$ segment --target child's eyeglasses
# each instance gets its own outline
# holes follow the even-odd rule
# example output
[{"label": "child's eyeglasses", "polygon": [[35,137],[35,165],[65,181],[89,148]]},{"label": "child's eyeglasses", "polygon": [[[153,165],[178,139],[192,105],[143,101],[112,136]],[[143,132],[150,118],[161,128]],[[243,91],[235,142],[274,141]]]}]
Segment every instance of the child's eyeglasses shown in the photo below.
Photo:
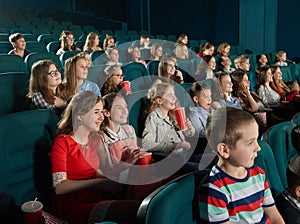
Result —
[{"label": "child's eyeglasses", "polygon": [[54,77],[58,74],[60,74],[60,70],[58,69],[55,70],[48,73],[49,76]]},{"label": "child's eyeglasses", "polygon": [[71,38],[67,37],[66,39],[68,40],[75,41],[75,38]]},{"label": "child's eyeglasses", "polygon": [[123,74],[114,74],[111,76],[115,76],[120,78],[124,76]]}]

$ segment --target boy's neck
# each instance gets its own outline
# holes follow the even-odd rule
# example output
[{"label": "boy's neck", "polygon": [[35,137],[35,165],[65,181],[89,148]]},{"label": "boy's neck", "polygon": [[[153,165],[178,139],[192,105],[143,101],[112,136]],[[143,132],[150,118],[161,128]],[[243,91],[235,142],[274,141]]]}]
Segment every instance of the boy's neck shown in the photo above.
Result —
[{"label": "boy's neck", "polygon": [[247,175],[247,169],[244,167],[240,166],[238,167],[231,164],[227,161],[222,160],[224,159],[219,159],[218,164],[219,168],[229,175],[233,177],[238,179],[242,179],[246,177]]}]

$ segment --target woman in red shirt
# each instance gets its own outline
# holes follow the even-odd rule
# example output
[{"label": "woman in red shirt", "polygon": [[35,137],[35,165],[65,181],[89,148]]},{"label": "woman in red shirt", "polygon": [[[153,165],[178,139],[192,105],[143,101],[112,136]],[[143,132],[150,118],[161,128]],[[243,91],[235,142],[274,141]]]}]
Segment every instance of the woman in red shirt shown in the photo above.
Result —
[{"label": "woman in red shirt", "polygon": [[52,207],[56,215],[61,218],[72,224],[100,222],[106,220],[114,221],[119,223],[126,222],[133,222],[135,218],[137,210],[139,206],[139,202],[126,200],[120,201],[114,200],[122,189],[122,185],[106,178],[101,175],[100,166],[99,152],[97,148],[99,137],[94,138],[92,133],[97,133],[104,118],[102,113],[103,107],[103,100],[96,94],[90,91],[83,91],[75,95],[67,107],[63,117],[58,126],[58,135],[54,141],[51,153],[52,173],[54,190]]}]

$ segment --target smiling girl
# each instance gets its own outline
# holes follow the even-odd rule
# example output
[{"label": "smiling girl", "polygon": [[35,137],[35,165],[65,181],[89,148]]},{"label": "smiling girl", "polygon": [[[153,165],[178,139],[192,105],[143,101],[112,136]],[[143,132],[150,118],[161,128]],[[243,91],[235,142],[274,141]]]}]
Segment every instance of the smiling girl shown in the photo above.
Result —
[{"label": "smiling girl", "polygon": [[98,95],[101,96],[100,90],[97,84],[90,81],[86,80],[88,75],[87,62],[84,53],[80,53],[66,60],[64,68],[65,68],[64,76],[64,80],[63,83],[64,83],[66,87],[66,92],[69,100],[70,99],[74,96],[77,92],[86,90],[90,90],[94,92]]},{"label": "smiling girl", "polygon": [[173,111],[177,106],[177,98],[176,98],[173,85],[166,83],[158,83],[153,86],[149,91],[148,95],[151,105],[148,111],[146,112],[147,116],[145,123],[145,127],[143,133],[142,146],[153,153],[153,157],[157,162],[167,156],[174,151],[181,152],[182,150],[186,150],[191,147],[190,143],[186,141],[184,135],[189,136],[194,136],[195,130],[191,123],[188,119],[186,120],[187,130],[183,131],[179,130],[177,121],[174,117]]},{"label": "smiling girl", "polygon": [[49,60],[42,60],[37,62],[33,65],[30,78],[29,91],[28,96],[31,100],[32,105],[36,109],[48,109],[54,112],[59,116],[64,109],[67,103],[66,100],[66,95],[64,91],[64,86],[60,83],[62,83],[60,70],[56,64]]}]

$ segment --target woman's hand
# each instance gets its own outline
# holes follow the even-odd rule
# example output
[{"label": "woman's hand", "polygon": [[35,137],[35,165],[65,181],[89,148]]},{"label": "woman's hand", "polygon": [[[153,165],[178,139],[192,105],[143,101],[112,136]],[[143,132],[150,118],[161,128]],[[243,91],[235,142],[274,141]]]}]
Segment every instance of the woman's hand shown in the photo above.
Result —
[{"label": "woman's hand", "polygon": [[190,136],[192,133],[193,126],[192,125],[189,119],[186,119],[185,125],[186,123],[187,130],[183,131],[183,132],[186,136]]},{"label": "woman's hand", "polygon": [[143,156],[143,154],[145,154],[147,152],[146,149],[142,149],[138,148],[137,149],[133,149],[126,147],[126,149],[123,154],[122,157],[122,161],[127,162],[125,163],[135,164],[137,160]]},{"label": "woman's hand", "polygon": [[186,150],[191,148],[191,147],[190,143],[186,141],[181,141],[183,142],[174,143],[174,150],[181,148],[185,149]]},{"label": "woman's hand", "polygon": [[54,104],[57,108],[63,107],[65,105],[65,101],[58,97],[55,97]]}]

